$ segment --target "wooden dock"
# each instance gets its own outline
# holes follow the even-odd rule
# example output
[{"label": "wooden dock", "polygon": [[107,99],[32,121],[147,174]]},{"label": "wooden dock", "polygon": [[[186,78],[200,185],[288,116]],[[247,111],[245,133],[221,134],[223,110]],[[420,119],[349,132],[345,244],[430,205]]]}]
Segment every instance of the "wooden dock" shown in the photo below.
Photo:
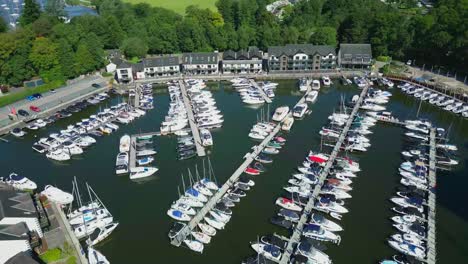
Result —
[{"label": "wooden dock", "polygon": [[295,245],[300,242],[301,237],[304,225],[312,211],[315,202],[315,198],[317,198],[327,176],[339,152],[344,141],[348,131],[353,123],[354,117],[358,111],[368,90],[369,86],[366,86],[362,91],[358,100],[355,105],[345,126],[341,133],[335,146],[325,166],[322,170],[319,176],[319,181],[312,192],[312,193],[308,202],[304,209],[300,219],[294,230],[290,238],[287,246],[285,250],[279,263],[281,264],[285,264],[289,263],[292,254],[294,250]]},{"label": "wooden dock", "polygon": [[436,133],[435,128],[431,128],[430,133],[430,140],[429,163],[429,171],[428,175],[429,179],[429,186],[430,188],[428,198],[428,208],[427,221],[428,225],[427,240],[427,257],[426,262],[430,264],[436,264],[436,192],[436,156]]},{"label": "wooden dock", "polygon": [[201,141],[200,134],[197,124],[195,121],[192,105],[190,103],[184,81],[183,80],[179,80],[179,84],[181,91],[185,108],[187,112],[187,115],[190,127],[195,144],[196,145],[197,155],[201,157],[206,156],[206,153]]},{"label": "wooden dock", "polygon": [[250,81],[251,85],[257,89],[260,93],[265,101],[265,102],[269,104],[273,102],[272,101],[267,95],[264,91],[258,84],[254,79],[250,79]]},{"label": "wooden dock", "polygon": [[197,213],[191,220],[188,225],[183,228],[175,238],[171,240],[171,244],[176,246],[180,246],[184,239],[189,235],[192,230],[196,228],[199,222],[202,221],[206,214],[213,209],[216,204],[220,201],[229,188],[231,188],[238,179],[243,173],[245,169],[249,166],[265,147],[281,129],[281,123],[279,123],[269,135],[258,145],[254,147],[252,152],[245,155],[245,160],[223,185]]},{"label": "wooden dock", "polygon": [[[277,134],[280,131],[282,123],[278,123],[270,134],[258,145],[254,146],[252,152],[248,153],[244,156],[245,160],[223,185],[210,199],[205,205],[191,220],[186,227],[180,231],[178,236],[171,240],[171,244],[176,246],[180,246],[183,241],[198,224],[210,210],[212,210],[216,204],[220,201],[229,188],[231,188],[241,175],[244,171],[254,160],[261,152],[266,146]],[[297,104],[304,103],[307,95],[310,91],[312,87],[309,86],[308,90],[298,102]],[[288,117],[292,117],[292,110],[288,113]]]},{"label": "wooden dock", "polygon": [[136,167],[136,155],[137,151],[136,147],[136,136],[133,135],[129,137],[131,138],[130,142],[129,157],[129,172],[132,172],[132,169]]}]

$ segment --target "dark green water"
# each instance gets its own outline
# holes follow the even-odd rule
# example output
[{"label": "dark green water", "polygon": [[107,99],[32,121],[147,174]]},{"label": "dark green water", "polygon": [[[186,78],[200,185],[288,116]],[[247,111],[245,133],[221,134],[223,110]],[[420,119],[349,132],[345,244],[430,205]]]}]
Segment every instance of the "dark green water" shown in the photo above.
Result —
[{"label": "dark green water", "polygon": [[[1,161],[0,174],[5,175],[13,171],[21,173],[35,181],[42,187],[46,184],[54,184],[70,192],[72,179],[75,175],[80,183],[89,182],[120,224],[109,239],[97,247],[114,263],[237,263],[253,253],[248,242],[256,240],[257,236],[274,232],[289,235],[286,231],[269,224],[269,219],[277,209],[274,202],[296,166],[301,163],[309,149],[318,150],[320,145],[319,130],[327,121],[327,116],[336,108],[342,94],[348,96],[358,93],[357,89],[349,87],[334,87],[321,90],[318,101],[312,106],[313,113],[300,121],[296,121],[291,132],[287,134],[288,141],[282,152],[274,157],[275,162],[269,166],[267,172],[254,178],[256,185],[233,211],[233,217],[224,230],[217,233],[202,256],[185,249],[171,246],[166,235],[171,223],[166,211],[177,195],[177,186],[181,185],[180,174],[202,160],[176,161],[175,137],[156,137],[158,153],[155,161],[160,169],[156,177],[146,182],[134,183],[126,177],[114,175],[114,165],[120,136],[126,133],[144,132],[157,130],[168,109],[169,100],[166,93],[155,93],[155,108],[142,118],[107,137],[100,138],[97,143],[77,159],[65,164],[51,162],[43,155],[32,152],[33,135],[21,140],[12,140],[10,144],[0,144]],[[386,125],[377,125],[371,137],[372,146],[368,152],[357,156],[360,161],[362,171],[354,182],[353,198],[347,201],[346,206],[350,211],[340,223],[345,229],[340,246],[330,245],[327,251],[335,263],[374,263],[395,253],[386,243],[386,238],[394,233],[389,218],[391,214],[389,198],[394,194],[399,180],[397,171],[403,146],[402,135],[403,129]],[[438,174],[437,219],[437,247],[439,263],[468,263],[468,201],[465,186],[468,182],[468,171],[466,167],[468,156],[468,122],[423,102],[419,115],[432,119],[440,126],[450,129],[450,140],[458,145],[461,164],[452,172]],[[247,135],[259,111],[243,105],[235,91],[224,89],[224,84],[212,83],[217,104],[225,118],[224,126],[213,133],[215,145],[211,153],[211,159],[217,178],[222,182],[230,176],[253,145]],[[418,103],[395,90],[388,107],[399,118],[415,118]],[[298,101],[295,81],[282,81],[271,109],[284,104],[292,106]],[[38,131],[37,136],[44,136],[95,112],[99,107],[92,107],[70,119],[61,121],[46,130]]]}]

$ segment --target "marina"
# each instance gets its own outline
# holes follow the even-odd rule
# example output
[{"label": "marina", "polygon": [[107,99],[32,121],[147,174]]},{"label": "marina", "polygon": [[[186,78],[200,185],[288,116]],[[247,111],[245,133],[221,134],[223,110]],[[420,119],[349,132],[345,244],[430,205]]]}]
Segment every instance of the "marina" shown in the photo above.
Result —
[{"label": "marina", "polygon": [[[107,137],[102,138],[97,146],[88,150],[86,155],[70,164],[62,165],[46,162],[37,154],[30,154],[32,136],[28,135],[23,139],[7,138],[11,144],[1,144],[2,152],[9,153],[21,152],[29,155],[34,168],[29,169],[22,166],[9,155],[3,160],[12,165],[11,170],[21,171],[39,184],[54,182],[65,190],[70,190],[70,178],[74,173],[78,178],[92,183],[107,206],[120,223],[110,239],[97,247],[113,263],[144,262],[153,260],[154,244],[159,248],[160,258],[171,259],[175,262],[206,263],[215,263],[225,256],[233,256],[222,262],[238,263],[252,251],[247,244],[259,235],[274,232],[284,237],[291,237],[282,229],[274,229],[265,221],[274,211],[274,200],[291,171],[309,148],[320,146],[320,139],[316,135],[342,94],[350,96],[360,91],[354,88],[334,85],[321,91],[311,116],[295,123],[287,136],[288,141],[264,174],[254,178],[260,188],[254,188],[233,210],[234,216],[226,229],[219,233],[200,255],[170,245],[166,235],[170,222],[164,212],[156,208],[166,209],[175,198],[176,187],[180,179],[176,176],[197,160],[175,161],[175,139],[168,137],[158,137],[159,154],[156,161],[161,171],[150,180],[140,183],[134,183],[114,175],[113,168],[119,137],[125,134],[144,136],[140,131],[154,131],[165,115],[169,102],[165,94],[154,95],[159,107],[148,111],[147,115]],[[340,247],[331,245],[327,251],[334,263],[344,263],[351,258],[360,263],[375,263],[378,259],[395,253],[381,240],[391,234],[391,225],[384,221],[390,213],[387,206],[382,206],[394,191],[395,179],[392,169],[401,152],[401,140],[393,135],[401,132],[401,126],[390,126],[378,125],[371,137],[374,143],[368,154],[359,157],[363,172],[355,183],[359,191],[354,193],[349,206],[350,213],[341,221],[345,229]],[[242,105],[226,84],[212,83],[208,85],[217,89],[213,94],[225,116],[226,121],[222,129],[212,130],[217,142],[210,156],[220,182],[226,181],[239,166],[239,160],[253,144],[245,137],[255,120],[256,110]],[[445,260],[464,260],[463,250],[456,249],[450,237],[462,235],[466,230],[460,217],[464,213],[452,205],[453,199],[464,201],[459,183],[466,172],[463,165],[459,165],[448,176],[448,172],[438,172],[437,211],[437,261],[441,263]],[[463,120],[447,118],[447,114],[423,104],[420,113],[421,118],[434,118],[439,126],[449,127],[453,119],[450,139],[460,147],[466,142],[465,135],[467,127]],[[392,91],[396,96],[389,102],[389,108],[396,117],[407,117],[410,112],[414,115],[419,104],[397,91]],[[284,105],[294,106],[299,98],[290,91],[296,89],[295,80],[281,82],[271,109]],[[66,127],[75,117],[58,122],[52,126]],[[94,111],[91,107],[80,114],[85,116]],[[139,253],[134,256],[126,256],[129,249]],[[389,160],[388,164],[382,164],[382,156]],[[47,172],[44,176],[37,174],[35,170]],[[459,155],[466,155],[466,150],[462,148]],[[147,211],[148,200],[152,209]],[[451,225],[454,229],[446,227],[445,223]],[[234,246],[237,254],[231,254]],[[149,234],[143,239],[141,233]],[[38,131],[39,136],[47,131]],[[373,197],[371,202],[367,201],[369,196]],[[158,228],[153,228],[156,221]]]}]

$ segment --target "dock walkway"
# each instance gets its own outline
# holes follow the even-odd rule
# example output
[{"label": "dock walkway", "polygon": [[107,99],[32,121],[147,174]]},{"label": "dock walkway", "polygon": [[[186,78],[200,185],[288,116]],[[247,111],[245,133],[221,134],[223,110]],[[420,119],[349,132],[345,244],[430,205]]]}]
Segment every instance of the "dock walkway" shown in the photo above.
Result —
[{"label": "dock walkway", "polygon": [[427,217],[428,226],[427,249],[427,263],[432,264],[436,264],[436,195],[435,191],[436,181],[436,133],[435,128],[431,128],[430,133],[430,140],[429,163],[429,186],[430,186],[428,202],[429,211]]},{"label": "dock walkway", "polygon": [[253,152],[246,154],[245,160],[223,185],[211,198],[205,205],[192,219],[188,224],[170,243],[178,247],[182,242],[198,224],[209,211],[213,209],[215,205],[219,202],[230,187],[235,183],[245,170],[254,160],[260,153],[279,131],[281,127],[281,123],[278,123],[274,129],[259,145],[255,146]]},{"label": "dock walkway", "polygon": [[266,103],[270,104],[271,102],[272,104],[272,101],[267,95],[265,92],[258,84],[254,79],[250,79],[250,81],[251,85],[257,89],[261,94]]},{"label": "dock walkway", "polygon": [[285,264],[289,263],[290,258],[296,244],[300,242],[302,232],[304,225],[312,211],[315,202],[315,198],[317,197],[332,166],[339,152],[344,141],[348,131],[353,123],[354,117],[358,111],[368,90],[369,86],[366,86],[362,91],[358,100],[355,105],[345,126],[341,133],[335,146],[325,166],[322,170],[319,176],[319,183],[315,187],[310,197],[310,199],[304,209],[300,219],[293,232],[290,238],[287,246],[283,255],[279,263],[281,264]]},{"label": "dock walkway", "polygon": [[197,124],[196,124],[193,111],[192,106],[190,103],[184,81],[180,80],[179,79],[179,84],[181,91],[183,99],[184,104],[186,109],[189,123],[192,133],[196,147],[197,153],[198,156],[202,157],[206,155],[206,153],[201,141],[200,134]]},{"label": "dock walkway", "polygon": [[[183,241],[198,224],[210,210],[212,210],[216,204],[220,201],[229,188],[232,187],[245,170],[254,160],[266,146],[277,134],[280,131],[282,123],[278,123],[273,130],[260,144],[253,147],[253,151],[251,153],[247,153],[244,161],[222,186],[210,199],[205,205],[191,220],[179,233],[176,237],[171,240],[171,244],[176,246],[180,246]],[[311,88],[309,87],[307,91],[299,101],[297,104],[304,103],[307,95]],[[288,117],[292,117],[292,111],[288,112]]]}]

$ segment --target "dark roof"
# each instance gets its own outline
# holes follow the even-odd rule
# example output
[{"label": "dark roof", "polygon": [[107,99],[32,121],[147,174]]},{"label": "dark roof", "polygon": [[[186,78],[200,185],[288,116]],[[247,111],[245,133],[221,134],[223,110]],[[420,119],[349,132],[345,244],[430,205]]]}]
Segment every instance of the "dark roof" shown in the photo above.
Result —
[{"label": "dark roof", "polygon": [[179,62],[179,58],[174,56],[165,56],[163,57],[149,58],[143,59],[143,64],[145,68],[148,67],[153,67],[172,66],[176,66],[180,64]]},{"label": "dark roof", "polygon": [[119,64],[117,64],[117,69],[128,68],[132,68],[132,64],[131,63],[124,60],[120,60]]},{"label": "dark roof", "polygon": [[5,264],[40,264],[36,260],[31,257],[31,255],[25,252],[20,252],[5,262]]},{"label": "dark roof", "polygon": [[25,222],[19,222],[19,223],[12,225],[10,225],[0,226],[0,240],[17,240],[22,238],[29,239],[28,234],[29,230]]},{"label": "dark roof", "polygon": [[207,52],[203,53],[184,53],[182,57],[182,64],[217,64],[218,62],[218,53],[212,52]]},{"label": "dark roof", "polygon": [[35,206],[29,193],[5,190],[0,190],[0,220],[6,217],[37,217],[37,211]]},{"label": "dark roof", "polygon": [[335,54],[335,47],[326,45],[301,44],[288,44],[285,46],[272,46],[268,48],[268,54],[278,57],[282,55],[292,56],[298,53],[304,53],[310,55],[318,54],[322,55]]},{"label": "dark roof", "polygon": [[229,50],[223,53],[223,59],[226,60],[250,60],[253,58],[257,58],[261,59],[262,57],[262,52],[256,47],[249,47],[249,49],[247,50],[241,50],[236,52],[231,50]]},{"label": "dark roof", "polygon": [[361,56],[366,55],[372,57],[371,45],[369,44],[340,44],[340,54],[342,58],[345,55],[354,55],[352,56],[361,55]]}]

